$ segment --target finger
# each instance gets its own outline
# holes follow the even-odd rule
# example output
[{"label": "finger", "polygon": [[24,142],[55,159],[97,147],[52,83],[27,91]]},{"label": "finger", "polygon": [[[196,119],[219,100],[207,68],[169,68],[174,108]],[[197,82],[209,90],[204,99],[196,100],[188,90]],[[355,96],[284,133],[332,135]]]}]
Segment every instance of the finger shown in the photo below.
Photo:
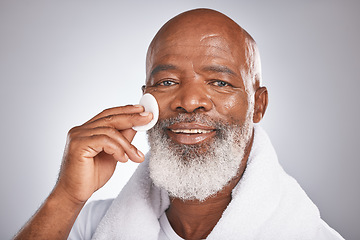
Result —
[{"label": "finger", "polygon": [[144,125],[148,123],[152,120],[153,116],[153,114],[149,112],[144,112],[140,113],[131,114],[109,115],[95,120],[85,125],[82,125],[87,128],[106,127],[112,127],[117,129],[118,130],[123,130],[132,128],[134,126],[139,126]]},{"label": "finger", "polygon": [[123,106],[106,109],[101,112],[91,119],[84,124],[86,124],[94,121],[101,118],[108,116],[122,114],[130,114],[139,113],[144,111],[144,107],[140,105],[125,105],[127,106]]},{"label": "finger", "polygon": [[125,154],[126,161],[130,158],[132,161],[137,162],[142,162],[144,159],[143,153],[130,143],[130,142],[124,135],[114,128],[108,127],[96,127],[98,128],[89,129],[85,129],[83,128],[75,133],[74,136],[79,137],[91,137],[95,136],[104,135],[117,142],[121,148],[119,151],[123,152],[123,154]]},{"label": "finger", "polygon": [[[69,131],[68,135],[70,135],[74,137],[87,136],[89,136],[89,134],[84,134],[84,131],[87,131],[91,128],[86,128],[82,126],[76,126],[78,127],[74,127]],[[137,132],[131,128],[129,129],[121,130],[120,133],[130,142],[132,142]],[[114,129],[117,131],[119,130]]]},{"label": "finger", "polygon": [[130,142],[132,142],[132,141],[135,136],[137,132],[138,131],[136,131],[131,128],[129,129],[128,129],[121,131],[121,132],[126,139]]},{"label": "finger", "polygon": [[80,151],[80,155],[85,158],[93,158],[103,151],[107,154],[111,155],[116,161],[125,162],[128,160],[124,150],[118,142],[106,135],[93,135],[91,136],[83,137],[79,137],[75,139],[71,144],[72,152]]}]

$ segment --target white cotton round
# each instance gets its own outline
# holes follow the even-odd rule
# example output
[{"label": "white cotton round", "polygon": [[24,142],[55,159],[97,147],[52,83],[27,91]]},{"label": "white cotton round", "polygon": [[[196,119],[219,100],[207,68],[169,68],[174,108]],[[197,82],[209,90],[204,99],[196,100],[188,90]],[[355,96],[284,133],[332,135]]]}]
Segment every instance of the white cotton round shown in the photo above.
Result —
[{"label": "white cotton round", "polygon": [[137,131],[146,131],[150,129],[157,123],[159,115],[159,109],[158,104],[154,96],[148,93],[145,93],[140,100],[139,104],[143,106],[144,107],[146,112],[150,112],[153,114],[153,118],[148,124],[141,126],[134,126],[133,129]]}]

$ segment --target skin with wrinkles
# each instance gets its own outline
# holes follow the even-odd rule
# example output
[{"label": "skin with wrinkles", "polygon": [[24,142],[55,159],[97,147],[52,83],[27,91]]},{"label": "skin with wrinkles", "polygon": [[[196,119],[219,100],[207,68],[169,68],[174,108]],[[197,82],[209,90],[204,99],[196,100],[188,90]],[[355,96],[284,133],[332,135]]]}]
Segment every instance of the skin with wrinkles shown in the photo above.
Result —
[{"label": "skin with wrinkles", "polygon": [[[148,49],[146,65],[146,84],[143,88],[143,93],[150,93],[157,99],[159,106],[159,121],[174,118],[181,113],[187,115],[197,114],[205,116],[213,121],[242,126],[250,118],[255,124],[261,120],[265,112],[268,100],[266,87],[261,87],[261,77],[259,56],[256,44],[249,34],[229,18],[218,12],[207,9],[197,9],[180,14],[165,24],[155,36]],[[66,239],[81,209],[94,192],[103,186],[111,177],[118,162],[126,162],[130,159],[135,162],[142,162],[145,156],[131,143],[136,133],[131,127],[144,125],[150,122],[153,116],[137,104],[106,109],[85,123],[73,128],[69,131],[58,180],[53,190],[36,213],[13,239]],[[238,182],[244,172],[251,147],[253,136],[246,143],[244,154],[237,174],[220,192],[204,201],[192,200],[185,201],[175,198],[171,198],[171,204],[166,213],[171,225],[178,235],[186,239],[202,239],[207,237],[220,218],[224,210],[231,200],[231,192]],[[184,123],[180,122],[169,126],[166,133],[171,141],[181,145],[200,146],[201,151],[207,151],[207,143],[213,139],[215,129],[210,129],[213,132],[197,134],[173,133],[172,130],[196,129],[209,129],[204,123]]]},{"label": "skin with wrinkles", "polygon": [[[190,114],[201,113],[216,121],[224,122],[241,126],[245,124],[248,115],[252,114],[252,118],[255,123],[260,121],[265,111],[267,103],[267,93],[266,88],[260,87],[261,77],[258,54],[255,42],[248,33],[223,14],[210,10],[200,9],[183,13],[172,19],[161,28],[150,45],[147,56],[146,67],[147,78],[144,92],[153,94],[158,101],[160,110],[159,121],[175,117],[180,113]],[[209,234],[220,218],[222,213],[231,200],[231,191],[243,174],[251,147],[252,137],[249,141],[238,173],[223,190],[214,196],[204,201],[191,200],[185,201],[176,198],[172,198],[171,204],[166,213],[171,225],[178,235],[187,239],[197,239],[204,238]],[[168,130],[168,137],[175,142],[182,144],[189,144],[188,136],[184,134],[174,134]]]}]

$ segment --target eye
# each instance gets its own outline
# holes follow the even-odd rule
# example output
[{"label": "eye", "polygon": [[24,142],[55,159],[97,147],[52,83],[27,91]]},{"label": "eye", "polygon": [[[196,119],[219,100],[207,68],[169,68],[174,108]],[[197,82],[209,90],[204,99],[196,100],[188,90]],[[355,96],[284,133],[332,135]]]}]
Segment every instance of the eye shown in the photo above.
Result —
[{"label": "eye", "polygon": [[223,87],[230,86],[230,84],[224,81],[219,80],[215,80],[217,81],[212,82],[212,84],[218,87]]},{"label": "eye", "polygon": [[169,80],[166,80],[159,82],[158,85],[163,86],[171,86],[177,84],[173,81]]}]

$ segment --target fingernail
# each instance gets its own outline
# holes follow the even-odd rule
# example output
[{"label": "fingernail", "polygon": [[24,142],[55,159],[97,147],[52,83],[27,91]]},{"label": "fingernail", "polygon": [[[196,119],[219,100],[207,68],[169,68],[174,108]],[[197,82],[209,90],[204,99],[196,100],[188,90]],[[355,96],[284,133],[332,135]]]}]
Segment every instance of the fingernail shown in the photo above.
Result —
[{"label": "fingernail", "polygon": [[144,154],[139,150],[137,150],[138,157],[139,156],[142,158],[144,158]]},{"label": "fingernail", "polygon": [[151,113],[149,112],[143,112],[139,114],[142,116],[147,116]]},{"label": "fingernail", "polygon": [[135,104],[137,105],[133,105],[134,107],[139,108],[143,108],[143,106],[139,104]]}]

